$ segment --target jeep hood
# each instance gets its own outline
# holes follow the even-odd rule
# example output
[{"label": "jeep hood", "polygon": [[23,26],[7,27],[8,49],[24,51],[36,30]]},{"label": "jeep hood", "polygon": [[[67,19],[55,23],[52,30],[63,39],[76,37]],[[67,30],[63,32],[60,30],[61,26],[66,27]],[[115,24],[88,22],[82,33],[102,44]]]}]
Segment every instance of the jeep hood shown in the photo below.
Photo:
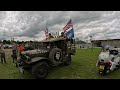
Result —
[{"label": "jeep hood", "polygon": [[50,50],[48,49],[34,49],[36,50],[31,50],[20,52],[23,54],[30,57],[40,57],[46,55],[48,53],[49,53]]}]

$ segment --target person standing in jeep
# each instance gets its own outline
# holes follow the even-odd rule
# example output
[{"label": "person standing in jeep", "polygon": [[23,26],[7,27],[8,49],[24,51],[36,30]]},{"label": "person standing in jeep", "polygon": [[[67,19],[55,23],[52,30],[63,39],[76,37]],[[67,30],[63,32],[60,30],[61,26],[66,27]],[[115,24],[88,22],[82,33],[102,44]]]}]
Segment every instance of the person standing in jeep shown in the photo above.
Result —
[{"label": "person standing in jeep", "polygon": [[65,37],[64,32],[61,32],[60,38],[61,37],[67,38],[66,37],[66,35]]}]

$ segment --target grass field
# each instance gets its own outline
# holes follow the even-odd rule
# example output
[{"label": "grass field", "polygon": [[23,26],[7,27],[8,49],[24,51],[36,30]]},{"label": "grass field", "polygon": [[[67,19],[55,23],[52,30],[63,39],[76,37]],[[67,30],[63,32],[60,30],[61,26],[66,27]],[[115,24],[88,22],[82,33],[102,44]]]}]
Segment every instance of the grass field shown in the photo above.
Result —
[{"label": "grass field", "polygon": [[[117,70],[111,73],[106,76],[102,76],[102,78],[98,73],[98,67],[96,67],[96,63],[98,56],[100,52],[100,49],[98,48],[94,48],[96,49],[91,50],[93,49],[78,49],[75,56],[72,56],[72,64],[68,66],[62,66],[62,65],[57,67],[51,68],[50,67],[49,73],[47,79],[120,79],[120,69]],[[29,72],[25,72],[25,74],[21,74],[15,66],[14,64],[13,66],[11,55],[11,50],[6,50],[6,54],[7,64],[1,64],[0,62],[0,79],[34,79],[34,78]]]}]

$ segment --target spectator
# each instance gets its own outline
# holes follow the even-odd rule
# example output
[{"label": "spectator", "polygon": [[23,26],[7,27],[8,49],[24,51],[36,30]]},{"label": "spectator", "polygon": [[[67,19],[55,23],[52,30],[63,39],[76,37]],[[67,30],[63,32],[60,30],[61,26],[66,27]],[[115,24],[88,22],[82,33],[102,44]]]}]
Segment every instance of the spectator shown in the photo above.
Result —
[{"label": "spectator", "polygon": [[[1,44],[0,49],[1,61],[2,65],[4,61],[5,64],[6,62],[5,53],[4,49],[3,44]],[[4,60],[3,61],[3,59],[4,59]]]},{"label": "spectator", "polygon": [[23,52],[25,50],[24,45],[20,45],[18,48],[19,52],[19,56],[21,57],[21,52]]},{"label": "spectator", "polygon": [[12,48],[12,52],[13,64],[16,60],[17,62],[17,55],[18,49],[17,51],[17,46],[14,42],[14,44]]}]

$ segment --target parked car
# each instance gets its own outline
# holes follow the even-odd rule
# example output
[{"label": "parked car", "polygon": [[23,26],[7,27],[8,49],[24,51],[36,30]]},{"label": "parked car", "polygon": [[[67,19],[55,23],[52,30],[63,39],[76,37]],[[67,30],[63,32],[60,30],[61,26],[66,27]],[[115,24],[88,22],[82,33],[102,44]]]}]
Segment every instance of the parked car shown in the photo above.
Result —
[{"label": "parked car", "polygon": [[7,44],[5,44],[3,45],[4,49],[8,49],[9,47],[9,45]]},{"label": "parked car", "polygon": [[8,45],[8,47],[10,50],[13,46],[14,45]]}]

